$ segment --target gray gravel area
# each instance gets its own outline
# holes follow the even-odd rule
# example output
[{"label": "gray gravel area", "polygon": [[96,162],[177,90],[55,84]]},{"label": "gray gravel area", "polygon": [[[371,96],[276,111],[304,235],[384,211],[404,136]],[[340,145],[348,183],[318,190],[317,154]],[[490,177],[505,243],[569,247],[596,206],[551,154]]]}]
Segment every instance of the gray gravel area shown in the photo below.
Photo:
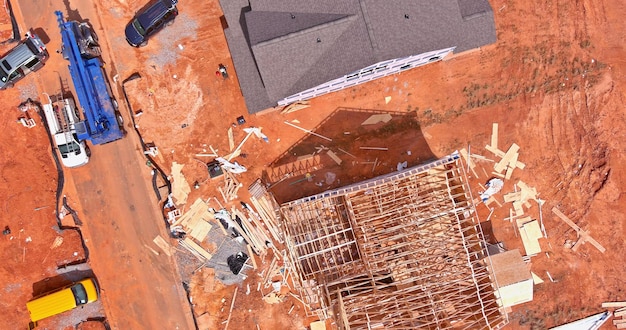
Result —
[{"label": "gray gravel area", "polygon": [[198,26],[197,22],[184,13],[180,13],[172,25],[166,27],[154,36],[150,42],[158,41],[161,47],[159,51],[149,57],[146,63],[146,68],[153,65],[159,68],[162,68],[167,65],[172,65],[176,63],[180,50],[178,46],[180,44],[184,47],[184,43],[181,42],[187,38],[195,38]]}]

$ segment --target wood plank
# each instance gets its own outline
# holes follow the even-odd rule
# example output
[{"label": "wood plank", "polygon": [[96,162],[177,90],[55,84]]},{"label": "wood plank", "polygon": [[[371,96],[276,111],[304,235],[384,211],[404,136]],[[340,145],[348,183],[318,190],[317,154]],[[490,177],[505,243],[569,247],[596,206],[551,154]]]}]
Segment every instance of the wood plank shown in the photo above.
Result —
[{"label": "wood plank", "polygon": [[527,223],[523,225],[519,228],[526,255],[535,255],[541,252],[541,248],[539,244],[538,239],[534,237],[536,232],[541,232],[537,220],[532,221]]},{"label": "wood plank", "polygon": [[520,201],[516,201],[514,202],[513,203],[513,207],[517,216],[522,215],[524,214],[523,205],[522,207],[523,203]]},{"label": "wood plank", "polygon": [[166,255],[171,256],[173,247],[166,241],[165,240],[162,236],[158,235],[153,240],[153,241],[155,244],[156,245],[163,250]]},{"label": "wood plank", "polygon": [[626,301],[617,301],[615,302],[606,302],[602,303],[602,308],[617,308],[626,307]]},{"label": "wood plank", "polygon": [[208,260],[211,259],[212,255],[207,251],[199,245],[189,238],[185,238],[184,241],[190,247]]},{"label": "wood plank", "polygon": [[620,324],[615,325],[617,329],[626,329],[626,324],[624,323]]},{"label": "wood plank", "polygon": [[507,202],[512,202],[520,200],[521,194],[521,192],[519,191],[517,192],[511,192],[504,195],[504,201]]},{"label": "wood plank", "polygon": [[614,325],[621,324],[622,324],[626,323],[626,319],[614,319],[613,322]]},{"label": "wood plank", "polygon": [[248,251],[249,259],[251,260],[253,267],[253,268],[255,271],[258,267],[257,262],[256,264],[255,256],[250,245],[246,245]]},{"label": "wood plank", "polygon": [[233,150],[235,146],[234,139],[233,129],[231,126],[228,130],[229,149],[229,151],[231,151]]},{"label": "wood plank", "polygon": [[615,317],[621,317],[626,316],[626,310],[621,310],[621,309],[617,311],[614,314]]},{"label": "wood plank", "polygon": [[202,219],[198,221],[198,222],[194,227],[189,233],[189,235],[197,240],[197,241],[202,242],[204,241],[209,232],[212,227],[212,225],[206,221]]},{"label": "wood plank", "polygon": [[327,154],[328,156],[339,165],[341,165],[342,161],[333,151],[329,150],[328,149]]},{"label": "wood plank", "polygon": [[463,158],[465,162],[465,163],[469,165],[470,169],[472,169],[476,166],[472,159],[469,156],[467,150],[464,148],[463,148],[459,150],[459,152]]},{"label": "wood plank", "polygon": [[533,281],[535,285],[538,284],[544,283],[544,282],[539,276],[532,272],[531,271],[532,278],[533,276]]},{"label": "wood plank", "polygon": [[601,252],[604,253],[606,250],[602,245],[590,236],[587,232],[583,230],[571,220],[557,208],[553,207],[551,211],[560,218],[573,229],[577,232],[578,235],[584,237],[585,241],[588,241]]},{"label": "wood plank", "polygon": [[498,147],[498,123],[493,123],[492,128],[491,143],[491,147],[495,148],[496,150]]}]

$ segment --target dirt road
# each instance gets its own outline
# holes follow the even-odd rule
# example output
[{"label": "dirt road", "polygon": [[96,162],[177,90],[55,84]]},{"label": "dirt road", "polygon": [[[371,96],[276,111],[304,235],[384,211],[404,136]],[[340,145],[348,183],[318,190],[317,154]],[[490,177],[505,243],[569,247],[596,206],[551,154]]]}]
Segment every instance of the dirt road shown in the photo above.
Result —
[{"label": "dirt road", "polygon": [[[69,183],[65,190],[72,207],[76,208],[82,221],[87,245],[90,251],[90,262],[101,286],[103,303],[113,329],[186,329],[193,328],[191,313],[182,284],[177,278],[174,262],[165,254],[157,255],[145,246],[157,249],[152,241],[158,234],[167,237],[154,192],[150,188],[150,170],[143,163],[138,140],[131,132],[126,138],[103,146],[92,146],[92,157],[88,166],[68,171]],[[67,6],[61,1],[50,1],[43,4],[39,1],[25,0],[16,4],[23,16],[24,26],[43,29],[49,40],[48,47],[51,57],[40,79],[40,88],[53,94],[59,89],[59,78],[70,81],[66,61],[54,51],[60,48],[60,34],[54,14],[54,10],[61,10],[67,18],[87,20],[93,25],[99,36],[108,75],[115,69],[106,41],[109,37],[99,25],[99,14],[91,1],[73,1]]]}]

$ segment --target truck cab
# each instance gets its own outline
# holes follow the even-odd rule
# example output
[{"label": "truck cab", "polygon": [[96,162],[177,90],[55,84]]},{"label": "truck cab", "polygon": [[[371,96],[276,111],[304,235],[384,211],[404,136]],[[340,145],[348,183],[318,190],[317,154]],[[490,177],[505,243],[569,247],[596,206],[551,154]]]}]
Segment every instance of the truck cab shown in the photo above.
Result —
[{"label": "truck cab", "polygon": [[54,96],[51,98],[46,95],[48,102],[42,105],[51,136],[61,157],[61,161],[64,167],[73,168],[82,166],[88,163],[90,155],[90,151],[85,142],[79,140],[76,131],[76,125],[80,120],[78,114],[78,110],[74,101],[71,97]]}]

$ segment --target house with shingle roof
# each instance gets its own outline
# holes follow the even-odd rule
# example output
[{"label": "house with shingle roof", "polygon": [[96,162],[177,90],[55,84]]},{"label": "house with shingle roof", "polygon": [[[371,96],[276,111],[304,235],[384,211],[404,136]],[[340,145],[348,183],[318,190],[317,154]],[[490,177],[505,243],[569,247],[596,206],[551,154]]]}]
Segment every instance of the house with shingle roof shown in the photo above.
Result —
[{"label": "house with shingle roof", "polygon": [[493,12],[488,0],[440,0],[436,1],[416,0],[291,0],[287,1],[267,0],[220,0],[226,24],[224,30],[242,92],[249,112],[254,113],[277,106],[308,99],[440,60],[452,52],[457,53],[494,43],[496,39]]}]

